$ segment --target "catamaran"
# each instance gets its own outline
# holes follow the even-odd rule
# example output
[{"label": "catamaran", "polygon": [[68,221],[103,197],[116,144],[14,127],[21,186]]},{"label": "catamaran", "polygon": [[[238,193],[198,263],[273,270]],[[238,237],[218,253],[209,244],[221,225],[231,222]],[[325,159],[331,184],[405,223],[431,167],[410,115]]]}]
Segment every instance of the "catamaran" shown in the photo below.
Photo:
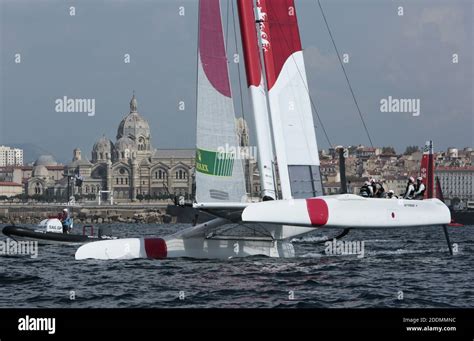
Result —
[{"label": "catamaran", "polygon": [[363,197],[351,194],[324,196],[315,130],[294,0],[273,1],[269,0],[237,0],[245,68],[255,127],[261,188],[260,202],[252,202],[246,192],[245,174],[242,161],[236,158],[235,153],[221,152],[224,146],[239,148],[235,125],[235,117],[219,0],[199,0],[199,14],[197,68],[197,97],[196,190],[193,207],[211,214],[216,218],[161,238],[131,238],[93,242],[80,247],[75,254],[76,259],[115,259],[189,257],[196,258],[225,258],[261,255],[272,257],[293,257],[295,253],[291,239],[320,229],[386,229],[415,228],[429,226],[444,227],[447,239],[446,225],[451,221],[449,208],[438,199],[429,197],[424,200],[394,200]]}]

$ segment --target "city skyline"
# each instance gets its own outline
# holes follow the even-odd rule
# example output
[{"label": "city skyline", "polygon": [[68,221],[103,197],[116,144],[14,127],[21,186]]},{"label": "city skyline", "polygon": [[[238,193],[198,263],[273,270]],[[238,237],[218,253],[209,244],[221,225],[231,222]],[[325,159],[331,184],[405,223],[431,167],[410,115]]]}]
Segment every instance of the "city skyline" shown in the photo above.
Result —
[{"label": "city skyline", "polygon": [[[155,148],[195,148],[195,89],[197,1],[184,1],[182,5],[168,0],[157,3],[124,1],[84,2],[75,5],[76,15],[70,16],[69,6],[57,1],[47,1],[40,4],[30,1],[3,1],[0,5],[2,14],[1,33],[0,144],[15,146],[29,144],[55,156],[59,162],[69,162],[74,148],[79,147],[88,159],[97,136],[115,137],[115,125],[127,114],[128,100],[135,89],[139,103],[138,111],[149,121]],[[345,1],[323,2],[323,6],[340,53],[348,53],[349,61],[345,66],[375,147],[393,146],[399,154],[409,145],[422,146],[426,140],[433,139],[436,150],[445,150],[449,147],[472,147],[474,127],[472,96],[472,22],[467,18],[471,5],[468,1],[403,3],[405,14],[399,17],[396,5],[389,1],[383,1],[374,6],[371,1],[355,4]],[[296,3],[307,70],[310,92],[333,145],[370,145],[352,99],[317,5],[313,2],[303,0]],[[246,88],[242,89],[242,106],[236,67],[231,58],[237,51],[233,36],[232,9],[224,3],[222,9],[225,30],[229,27],[227,38],[235,111],[239,117],[243,113],[253,133],[253,126]],[[86,113],[56,112],[56,100],[65,97],[94,99],[95,111],[93,117]],[[381,108],[381,101],[393,98],[419,99],[421,109],[419,117],[403,112],[384,112]],[[329,147],[316,114],[313,109],[319,150]],[[241,62],[240,73],[245,85],[245,76]],[[21,54],[21,63],[15,63],[16,54]],[[453,54],[458,56],[458,63],[453,63]],[[184,7],[184,16],[180,15],[180,6]],[[130,63],[125,63],[126,55],[130,55]],[[251,133],[251,144],[255,146],[255,139]],[[141,21],[129,21],[133,18],[141,17]],[[34,21],[24,19],[33,15]],[[58,25],[67,29],[57,31]],[[230,22],[225,22],[228,11]]]}]

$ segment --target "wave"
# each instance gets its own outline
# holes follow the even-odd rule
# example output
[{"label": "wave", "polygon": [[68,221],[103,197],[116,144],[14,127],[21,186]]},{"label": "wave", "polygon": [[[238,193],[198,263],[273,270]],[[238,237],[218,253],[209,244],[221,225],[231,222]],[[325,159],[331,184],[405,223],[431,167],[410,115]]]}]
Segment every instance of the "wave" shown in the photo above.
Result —
[{"label": "wave", "polygon": [[319,258],[323,257],[323,255],[319,253],[311,252],[304,254],[299,257],[304,258]]},{"label": "wave", "polygon": [[391,255],[412,254],[423,254],[444,252],[448,252],[447,248],[443,248],[439,249],[425,249],[421,250],[405,249],[390,250],[376,251],[366,251],[365,254],[370,256],[385,255]]},{"label": "wave", "polygon": [[306,236],[308,237],[295,238],[290,241],[293,243],[314,243],[318,242],[327,241],[329,240],[329,237],[325,236],[321,237],[311,236]]}]

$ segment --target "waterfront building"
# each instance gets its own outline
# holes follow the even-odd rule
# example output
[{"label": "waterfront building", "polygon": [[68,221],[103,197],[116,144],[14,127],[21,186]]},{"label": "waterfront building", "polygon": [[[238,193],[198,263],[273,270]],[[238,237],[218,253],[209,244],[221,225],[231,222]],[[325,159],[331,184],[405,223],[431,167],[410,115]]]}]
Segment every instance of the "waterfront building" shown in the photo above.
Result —
[{"label": "waterfront building", "polygon": [[22,166],[23,164],[23,150],[18,148],[14,148],[2,145],[1,147],[0,145],[0,167],[13,166]]},{"label": "waterfront building", "polygon": [[105,136],[100,137],[93,147],[90,161],[82,155],[81,149],[76,148],[73,152],[73,158],[71,163],[66,166],[66,171],[82,179],[82,186],[76,189],[81,195],[96,194],[100,191],[110,191],[115,201],[127,201],[134,200],[142,196],[153,199],[162,198],[170,194],[190,197],[192,193],[193,176],[195,161],[195,149],[154,149],[152,145],[151,132],[148,121],[138,112],[137,100],[134,94],[130,102],[130,111],[120,122],[117,130],[116,141],[113,142]]},{"label": "waterfront building", "polygon": [[469,200],[473,200],[474,196],[474,166],[455,167],[451,166],[438,166],[435,170],[435,175],[439,178],[442,191],[443,194],[446,199],[452,199],[457,198],[464,201]]},{"label": "waterfront building", "polygon": [[17,183],[13,182],[4,182],[0,181],[0,197],[10,197],[18,195],[23,193],[23,188],[22,184]]}]

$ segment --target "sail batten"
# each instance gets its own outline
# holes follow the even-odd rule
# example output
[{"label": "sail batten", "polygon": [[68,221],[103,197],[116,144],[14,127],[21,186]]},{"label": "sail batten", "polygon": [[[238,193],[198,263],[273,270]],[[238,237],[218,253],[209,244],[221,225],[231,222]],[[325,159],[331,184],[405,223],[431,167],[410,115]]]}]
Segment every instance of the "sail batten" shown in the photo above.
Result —
[{"label": "sail batten", "polygon": [[197,111],[196,166],[196,202],[217,202],[224,203],[242,202],[246,200],[245,184],[242,161],[237,159],[238,141],[236,131],[234,109],[232,99],[224,40],[219,0],[199,0],[199,33]]}]

